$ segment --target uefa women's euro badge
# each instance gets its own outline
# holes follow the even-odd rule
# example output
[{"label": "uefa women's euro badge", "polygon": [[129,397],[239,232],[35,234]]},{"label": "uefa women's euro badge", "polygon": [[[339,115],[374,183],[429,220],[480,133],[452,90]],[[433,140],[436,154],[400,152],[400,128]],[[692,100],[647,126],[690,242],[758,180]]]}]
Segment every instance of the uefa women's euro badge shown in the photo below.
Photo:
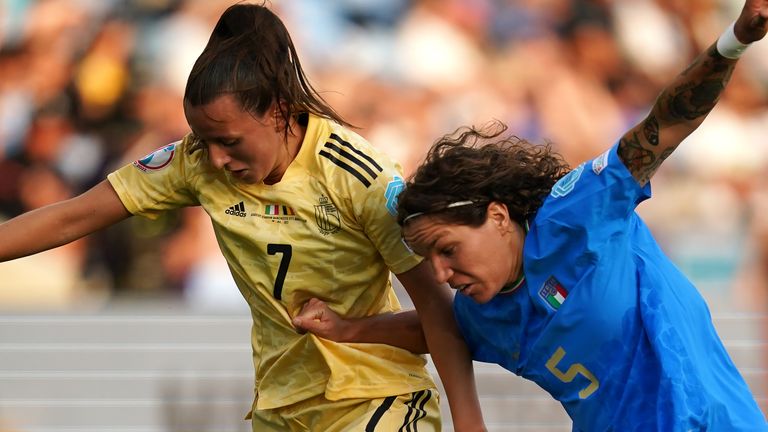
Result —
[{"label": "uefa women's euro badge", "polygon": [[162,147],[149,154],[133,163],[135,167],[145,172],[150,171],[159,170],[167,166],[171,163],[175,152],[175,148],[178,142],[176,142]]}]

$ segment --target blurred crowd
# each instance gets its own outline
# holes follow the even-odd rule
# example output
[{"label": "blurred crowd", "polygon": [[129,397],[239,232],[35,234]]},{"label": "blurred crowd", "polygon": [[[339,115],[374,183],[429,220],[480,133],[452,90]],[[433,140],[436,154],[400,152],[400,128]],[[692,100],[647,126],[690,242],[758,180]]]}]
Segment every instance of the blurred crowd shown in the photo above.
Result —
[{"label": "blurred crowd", "polygon": [[[291,32],[302,63],[316,89],[372,143],[401,162],[407,175],[413,169],[429,145],[439,136],[467,124],[481,125],[498,118],[515,134],[537,143],[551,142],[573,166],[604,151],[647,113],[660,89],[718,37],[742,7],[743,0],[271,0]],[[0,220],[79,194],[104,178],[107,173],[187,133],[181,100],[187,75],[220,14],[232,1],[210,0],[0,0]],[[748,49],[719,105],[701,128],[684,143],[653,180],[654,198],[639,208],[667,252],[702,290],[749,307],[768,304],[768,218],[768,180],[764,177],[768,161],[768,42]],[[0,265],[0,304],[24,307],[66,307],[100,303],[118,298],[183,298],[192,305],[227,306],[243,304],[220,256],[208,220],[197,208],[169,213],[156,222],[134,217],[103,232],[59,249]]]}]

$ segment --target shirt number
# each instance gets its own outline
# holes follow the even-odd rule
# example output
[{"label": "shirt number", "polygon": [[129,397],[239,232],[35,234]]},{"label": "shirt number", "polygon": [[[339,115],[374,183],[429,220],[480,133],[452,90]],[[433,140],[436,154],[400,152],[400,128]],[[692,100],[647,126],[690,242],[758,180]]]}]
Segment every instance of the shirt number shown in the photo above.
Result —
[{"label": "shirt number", "polygon": [[560,370],[557,366],[566,354],[565,350],[561,347],[558,347],[554,354],[549,359],[546,363],[546,368],[561,381],[565,383],[571,382],[576,376],[580,374],[585,377],[590,381],[589,385],[578,393],[580,398],[583,399],[587,398],[597,390],[599,386],[599,382],[595,376],[585,367],[579,363],[574,363],[564,372]]},{"label": "shirt number", "polygon": [[267,253],[270,255],[282,254],[282,257],[279,266],[274,285],[273,295],[277,300],[281,300],[283,286],[284,282],[292,255],[292,249],[291,245],[283,244],[267,244]]}]

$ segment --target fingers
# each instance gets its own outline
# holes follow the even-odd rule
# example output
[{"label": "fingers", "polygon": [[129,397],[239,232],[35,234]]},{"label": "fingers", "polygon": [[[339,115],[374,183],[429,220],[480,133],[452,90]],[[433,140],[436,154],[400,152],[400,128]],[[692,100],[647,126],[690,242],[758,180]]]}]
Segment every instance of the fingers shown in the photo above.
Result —
[{"label": "fingers", "polygon": [[755,42],[764,38],[768,29],[768,1],[764,0],[747,0],[741,12],[734,25],[734,31],[739,41],[745,44],[749,44]]},{"label": "fingers", "polygon": [[337,342],[341,342],[345,341],[349,332],[350,324],[338,316],[324,301],[313,298],[306,302],[302,307],[300,311],[292,320],[294,326],[300,334],[309,332],[319,337]]},{"label": "fingers", "polygon": [[293,325],[302,333],[319,329],[328,306],[321,300],[313,298],[303,305],[298,315],[295,316],[292,320]]}]

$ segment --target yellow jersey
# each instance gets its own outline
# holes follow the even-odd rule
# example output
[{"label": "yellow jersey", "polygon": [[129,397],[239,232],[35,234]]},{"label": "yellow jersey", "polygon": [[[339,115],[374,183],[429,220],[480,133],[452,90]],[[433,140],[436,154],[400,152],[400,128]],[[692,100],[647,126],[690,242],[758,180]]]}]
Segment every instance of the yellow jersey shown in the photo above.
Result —
[{"label": "yellow jersey", "polygon": [[231,274],[250,307],[253,320],[251,340],[256,383],[255,409],[268,409],[288,405],[323,393],[328,400],[351,398],[374,398],[403,394],[435,387],[423,357],[385,344],[337,343],[308,334],[299,335],[290,320],[312,296],[323,300],[341,317],[356,318],[401,310],[390,282],[390,271],[398,274],[413,268],[420,260],[403,243],[395,217],[396,196],[404,184],[400,167],[351,130],[315,115],[304,116],[307,131],[297,157],[289,166],[280,182],[272,185],[240,183],[208,162],[205,150],[190,152],[190,135],[110,174],[108,179],[130,214],[152,217],[165,210],[200,204],[211,217],[218,244],[230,267]]}]

